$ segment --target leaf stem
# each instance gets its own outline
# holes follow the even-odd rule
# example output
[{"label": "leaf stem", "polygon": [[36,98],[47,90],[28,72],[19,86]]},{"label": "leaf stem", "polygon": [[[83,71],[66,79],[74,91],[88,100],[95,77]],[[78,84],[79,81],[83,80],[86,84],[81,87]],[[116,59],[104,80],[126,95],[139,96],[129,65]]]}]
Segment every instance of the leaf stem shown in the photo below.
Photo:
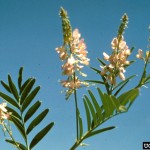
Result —
[{"label": "leaf stem", "polygon": [[143,83],[143,80],[146,76],[146,70],[148,63],[148,59],[146,62],[145,60],[143,72],[139,83],[135,88],[139,88],[146,83]]},{"label": "leaf stem", "polygon": [[21,115],[21,119],[24,130],[25,134],[25,141],[27,149],[27,150],[31,150],[29,149],[28,138],[26,132],[24,119],[23,118],[23,114],[21,110],[20,109]]},{"label": "leaf stem", "polygon": [[92,132],[93,131],[97,128],[108,120],[116,116],[124,113],[128,111],[128,108],[127,111],[123,112],[119,112],[115,114],[112,116],[111,116],[104,120],[100,123],[99,123],[93,127],[83,135],[80,139],[76,140],[76,141],[70,149],[71,150],[75,150],[82,142],[84,140],[89,137]]},{"label": "leaf stem", "polygon": [[12,140],[15,144],[18,150],[21,150],[17,143],[16,142],[11,132],[8,128],[4,122],[3,125],[7,132],[11,138]]}]

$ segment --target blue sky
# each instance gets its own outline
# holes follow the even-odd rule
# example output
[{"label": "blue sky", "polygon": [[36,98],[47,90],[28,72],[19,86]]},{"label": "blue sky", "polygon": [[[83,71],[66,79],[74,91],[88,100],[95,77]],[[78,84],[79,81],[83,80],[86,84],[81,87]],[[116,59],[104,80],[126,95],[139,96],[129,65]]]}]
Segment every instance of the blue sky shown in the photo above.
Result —
[{"label": "blue sky", "polygon": [[[150,23],[150,0],[131,0],[121,1],[117,0],[113,1],[109,0],[83,0],[81,1],[61,0],[0,0],[0,80],[7,81],[7,74],[10,73],[13,79],[17,81],[17,77],[18,71],[21,66],[24,66],[24,79],[31,76],[35,77],[37,81],[36,85],[41,85],[41,90],[37,98],[43,101],[42,109],[49,107],[51,111],[43,124],[53,121],[56,123],[52,130],[34,150],[68,150],[75,140],[75,121],[74,102],[72,97],[69,101],[65,101],[64,94],[61,94],[62,87],[59,85],[58,81],[62,78],[60,69],[62,65],[54,48],[61,46],[62,43],[61,22],[59,15],[58,15],[60,7],[63,6],[68,12],[71,22],[73,28],[78,28],[85,40],[89,54],[88,56],[91,60],[91,66],[99,67],[99,63],[95,60],[98,57],[102,58],[102,52],[111,53],[111,40],[116,36],[121,17],[125,13],[127,13],[129,17],[129,22],[128,29],[126,29],[125,38],[129,47],[135,46],[134,56],[139,48],[147,51],[148,40],[147,40],[150,35],[148,32],[148,27]],[[150,112],[149,108],[150,104],[149,95],[149,89],[143,88],[142,87],[140,95],[129,112],[112,119],[102,126],[112,125],[116,125],[118,128],[94,137],[84,142],[91,144],[87,147],[80,147],[79,150],[111,150],[142,150],[142,141],[150,141],[149,126],[150,128]],[[138,74],[139,76],[142,69],[142,62],[140,61],[127,70],[126,76],[133,74]],[[3,134],[0,130],[0,150],[12,150],[13,148],[4,142]],[[88,79],[99,77],[88,68],[85,70],[88,75]],[[83,89],[79,96],[79,102],[81,108],[82,106],[82,95],[87,93]],[[14,136],[19,139],[17,131],[13,128]],[[135,78],[129,87],[135,85],[137,80]],[[133,55],[131,58],[136,59]],[[1,86],[0,90],[4,91]]]}]

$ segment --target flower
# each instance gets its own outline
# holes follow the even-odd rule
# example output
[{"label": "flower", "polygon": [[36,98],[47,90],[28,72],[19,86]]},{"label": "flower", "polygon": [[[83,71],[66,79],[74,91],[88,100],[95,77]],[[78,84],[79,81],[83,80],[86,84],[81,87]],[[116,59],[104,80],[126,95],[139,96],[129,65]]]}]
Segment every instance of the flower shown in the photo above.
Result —
[{"label": "flower", "polygon": [[104,52],[103,53],[104,59],[108,61],[110,57],[109,55]]},{"label": "flower", "polygon": [[58,53],[61,60],[66,60],[68,58],[68,54],[67,54],[64,46],[63,46],[56,48],[57,53]]},{"label": "flower", "polygon": [[140,48],[138,51],[138,54],[136,56],[137,58],[142,59],[143,59],[143,52]]},{"label": "flower", "polygon": [[87,58],[88,51],[85,49],[87,48],[83,38],[81,40],[81,34],[80,34],[78,29],[74,29],[76,30],[73,30],[72,35],[71,33],[72,36],[69,41],[64,44],[63,45],[63,46],[56,48],[57,53],[58,53],[60,58],[64,63],[62,66],[62,74],[66,76],[68,76],[67,79],[68,80],[63,80],[59,83],[61,83],[63,87],[68,88],[68,90],[66,90],[66,95],[68,95],[70,96],[74,90],[79,88],[83,85],[86,86],[89,84],[85,84],[87,83],[81,81],[78,77],[78,75],[80,75],[84,77],[88,76],[86,74],[82,72],[82,70],[84,67],[84,65],[89,65],[90,60],[91,59]]},{"label": "flower", "polygon": [[125,71],[125,67],[124,66],[128,65],[131,63],[127,60],[128,56],[132,53],[131,52],[126,43],[124,40],[124,38],[122,37],[119,42],[118,38],[113,38],[112,42],[111,43],[111,44],[113,51],[111,55],[109,56],[107,53],[103,52],[104,59],[110,63],[110,64],[102,66],[100,67],[102,68],[101,75],[105,76],[106,80],[107,80],[111,83],[109,84],[115,85],[116,83],[116,77],[119,76],[121,80],[125,80],[125,74],[124,76]]},{"label": "flower", "polygon": [[9,119],[10,115],[10,113],[8,113],[6,108],[7,104],[8,103],[4,103],[4,102],[0,104],[0,124],[4,123],[3,122],[3,120],[8,119]]}]

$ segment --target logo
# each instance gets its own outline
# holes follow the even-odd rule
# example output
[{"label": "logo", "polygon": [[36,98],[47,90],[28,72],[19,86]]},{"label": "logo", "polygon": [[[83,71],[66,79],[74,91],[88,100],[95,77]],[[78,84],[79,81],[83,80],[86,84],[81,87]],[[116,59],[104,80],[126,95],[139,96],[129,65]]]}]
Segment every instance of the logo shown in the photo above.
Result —
[{"label": "logo", "polygon": [[143,142],[143,149],[150,149],[150,142]]}]

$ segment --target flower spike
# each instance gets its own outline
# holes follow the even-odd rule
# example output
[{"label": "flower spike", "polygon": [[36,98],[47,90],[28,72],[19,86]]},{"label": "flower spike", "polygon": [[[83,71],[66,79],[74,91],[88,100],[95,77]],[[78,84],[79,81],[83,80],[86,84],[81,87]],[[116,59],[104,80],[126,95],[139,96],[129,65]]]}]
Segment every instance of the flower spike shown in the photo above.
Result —
[{"label": "flower spike", "polygon": [[60,11],[60,15],[62,20],[62,25],[63,35],[64,45],[67,44],[69,44],[71,42],[72,38],[72,28],[70,23],[69,18],[67,14],[67,11],[63,8],[61,7]]},{"label": "flower spike", "polygon": [[121,21],[123,22],[121,23],[118,31],[118,36],[117,36],[119,43],[120,41],[121,40],[122,40],[124,32],[127,27],[128,21],[129,20],[127,14],[125,13],[122,17]]}]

